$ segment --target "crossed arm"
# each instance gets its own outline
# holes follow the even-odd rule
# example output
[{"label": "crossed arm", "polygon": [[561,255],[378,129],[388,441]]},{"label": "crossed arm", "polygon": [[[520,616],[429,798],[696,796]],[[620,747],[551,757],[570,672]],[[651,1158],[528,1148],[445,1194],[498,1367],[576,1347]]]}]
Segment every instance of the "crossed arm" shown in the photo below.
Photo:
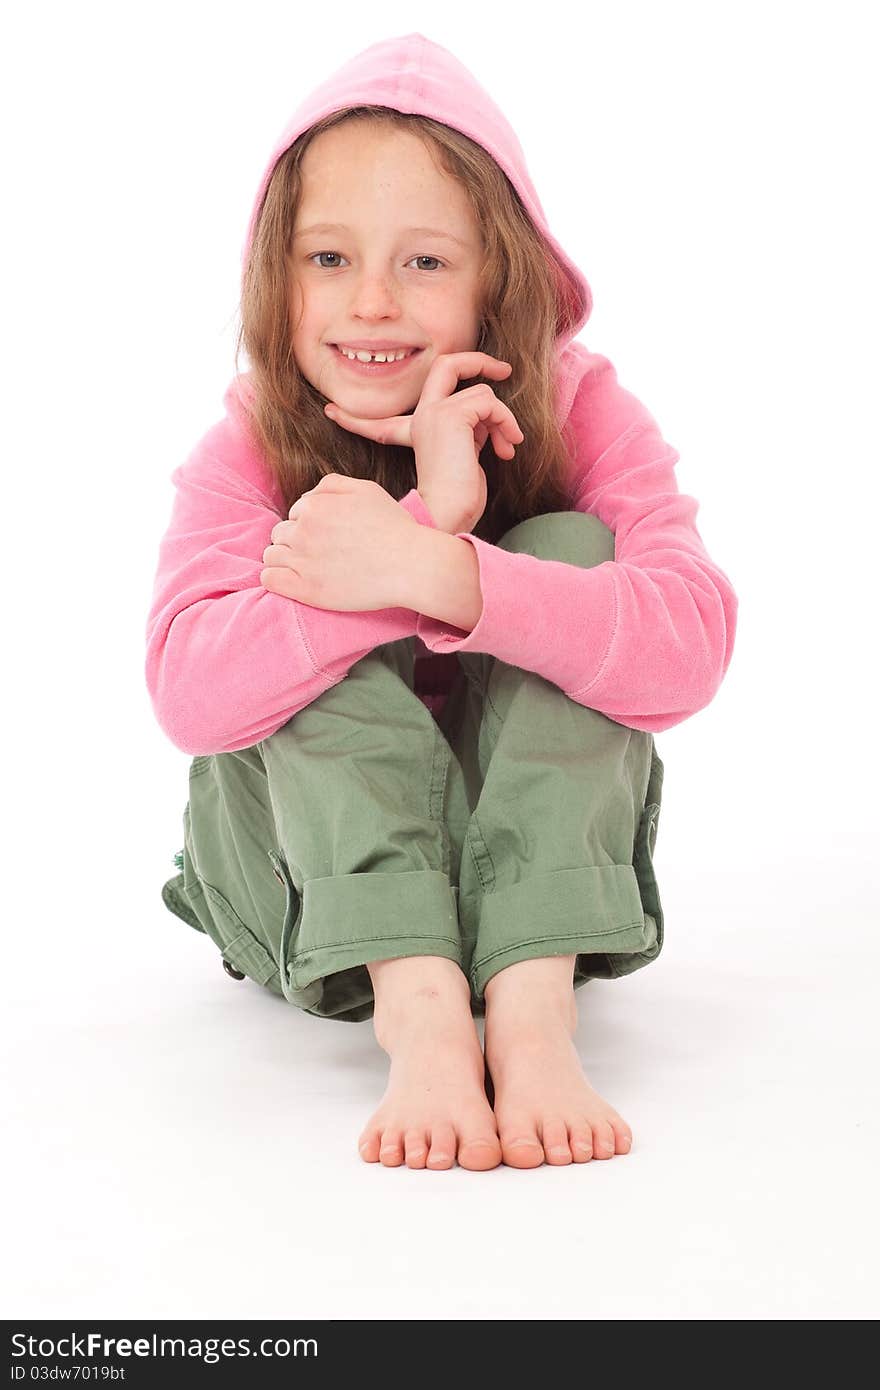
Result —
[{"label": "crossed arm", "polygon": [[415,529],[413,562],[404,581],[408,595],[401,599],[402,604],[425,616],[430,617],[470,633],[479,621],[483,605],[478,559],[474,546],[462,538],[424,526]]}]

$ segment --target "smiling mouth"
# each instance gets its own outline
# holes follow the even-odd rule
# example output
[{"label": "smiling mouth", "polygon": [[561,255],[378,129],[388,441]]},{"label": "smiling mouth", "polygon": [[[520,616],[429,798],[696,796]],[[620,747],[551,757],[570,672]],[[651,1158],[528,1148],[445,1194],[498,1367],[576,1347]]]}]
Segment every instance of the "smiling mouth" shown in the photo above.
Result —
[{"label": "smiling mouth", "polygon": [[337,343],[328,343],[338,358],[343,371],[347,371],[352,382],[359,378],[365,382],[370,381],[379,382],[386,377],[403,377],[406,373],[406,368],[425,350],[420,347],[412,347],[405,357],[392,357],[391,361],[376,361],[372,358],[362,362],[359,357],[349,357],[347,353],[343,352]]},{"label": "smiling mouth", "polygon": [[365,349],[351,350],[355,355],[351,356],[338,344],[330,344],[331,349],[335,351],[345,365],[354,369],[358,369],[366,375],[378,375],[402,369],[412,360],[424,350],[420,348],[409,348],[401,358],[394,356],[378,360],[372,356],[365,358],[356,354],[366,352]]}]

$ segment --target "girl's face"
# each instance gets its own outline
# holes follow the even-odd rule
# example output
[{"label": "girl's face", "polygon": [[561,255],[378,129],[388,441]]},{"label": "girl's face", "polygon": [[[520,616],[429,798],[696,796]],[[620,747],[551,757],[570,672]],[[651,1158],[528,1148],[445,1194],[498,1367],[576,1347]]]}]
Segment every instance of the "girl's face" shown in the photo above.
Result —
[{"label": "girl's face", "polygon": [[[478,272],[484,256],[479,227],[460,185],[440,170],[420,139],[408,133],[352,123],[323,132],[310,143],[301,166],[303,184],[292,243],[289,310],[294,355],[300,371],[320,393],[357,415],[375,419],[414,410],[432,362],[439,354],[474,349],[479,338]],[[339,353],[338,343],[351,347],[363,343],[420,349],[397,367],[359,370]]]}]

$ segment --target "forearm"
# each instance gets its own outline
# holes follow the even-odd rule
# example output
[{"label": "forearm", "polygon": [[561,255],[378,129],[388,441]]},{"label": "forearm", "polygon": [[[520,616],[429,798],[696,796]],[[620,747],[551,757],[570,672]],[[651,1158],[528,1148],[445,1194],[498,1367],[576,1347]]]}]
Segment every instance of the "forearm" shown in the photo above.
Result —
[{"label": "forearm", "polygon": [[483,598],[480,585],[479,566],[475,548],[466,540],[426,526],[419,526],[412,561],[402,582],[403,596],[399,599],[400,604],[428,617],[433,618],[470,633],[478,622],[482,612]]}]

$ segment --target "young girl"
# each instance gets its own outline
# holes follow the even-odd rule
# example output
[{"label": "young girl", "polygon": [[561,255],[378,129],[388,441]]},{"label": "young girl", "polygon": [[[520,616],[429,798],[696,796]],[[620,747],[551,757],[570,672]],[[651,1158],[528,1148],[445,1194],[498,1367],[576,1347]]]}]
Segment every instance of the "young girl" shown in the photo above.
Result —
[{"label": "young girl", "polygon": [[[317,1017],[368,1020],[390,1060],[388,1088],[358,1138],[363,1160],[422,1169],[580,1163],[630,1151],[630,1124],[588,1083],[574,1044],[576,988],[591,978],[620,978],[658,957],[664,924],[652,863],[664,770],[652,740],[711,701],[731,661],[738,599],[696,532],[697,501],[677,491],[674,450],[607,360],[574,340],[592,310],[588,282],[551,235],[514,132],[494,102],[450,52],[416,32],[375,44],[345,64],[301,104],[273,150],[254,203],[244,249],[241,335],[252,369],[235,377],[224,398],[226,412],[171,477],[178,491],[161,549],[147,631],[146,679],[159,724],[191,759],[178,874],[162,890],[167,908],[215,941],[229,977],[253,980]],[[485,1018],[485,1060],[474,1020]]]}]

